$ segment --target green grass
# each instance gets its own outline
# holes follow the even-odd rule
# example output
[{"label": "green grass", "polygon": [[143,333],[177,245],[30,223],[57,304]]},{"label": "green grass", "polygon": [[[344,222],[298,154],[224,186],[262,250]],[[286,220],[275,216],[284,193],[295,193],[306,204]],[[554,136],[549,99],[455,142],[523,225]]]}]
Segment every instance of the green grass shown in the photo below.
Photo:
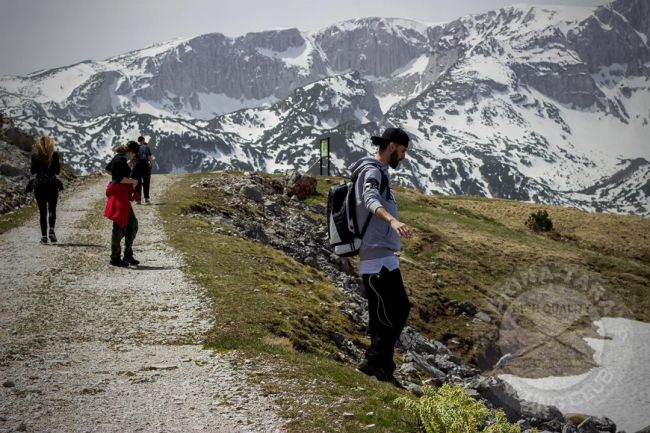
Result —
[{"label": "green grass", "polygon": [[[166,193],[160,209],[172,246],[182,253],[185,259],[187,274],[208,290],[212,300],[215,323],[207,338],[207,347],[220,351],[236,350],[247,358],[255,358],[265,365],[273,365],[273,378],[260,386],[279,401],[285,416],[293,420],[288,427],[291,432],[361,432],[369,424],[376,424],[374,431],[413,431],[413,426],[401,418],[401,413],[391,402],[402,394],[394,387],[369,379],[338,359],[345,357],[335,345],[331,334],[338,333],[357,343],[364,341],[364,330],[355,325],[336,306],[345,300],[344,295],[320,272],[310,267],[301,265],[282,253],[258,243],[230,234],[230,228],[209,219],[191,215],[195,211],[207,212],[217,209],[228,211],[225,195],[215,189],[190,188],[203,177],[233,176],[237,174],[196,174],[179,177]],[[342,417],[345,411],[354,415]],[[251,208],[243,212],[255,212]]]},{"label": "green grass", "polygon": [[[505,413],[500,409],[495,411],[487,408],[482,401],[478,401],[469,396],[462,387],[445,384],[438,388],[426,386],[423,388],[424,394],[420,399],[400,398],[398,402],[411,416],[417,419],[422,431],[429,433],[437,433],[441,432],[450,433],[480,432],[485,433],[520,433],[520,425],[508,423]],[[533,429],[533,433],[537,433],[538,429]]]},{"label": "green grass", "polygon": [[36,215],[38,209],[35,203],[34,204],[30,204],[13,211],[0,215],[0,234],[4,233],[16,227],[22,226],[25,222],[29,220],[35,213]]}]

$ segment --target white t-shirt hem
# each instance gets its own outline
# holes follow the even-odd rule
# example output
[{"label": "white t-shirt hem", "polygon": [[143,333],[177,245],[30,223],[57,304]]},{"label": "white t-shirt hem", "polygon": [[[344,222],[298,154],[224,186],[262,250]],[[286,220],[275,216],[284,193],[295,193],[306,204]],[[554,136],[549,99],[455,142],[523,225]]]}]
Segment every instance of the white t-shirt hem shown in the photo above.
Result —
[{"label": "white t-shirt hem", "polygon": [[361,260],[359,264],[359,272],[361,275],[366,274],[375,274],[381,271],[382,267],[386,267],[390,272],[398,268],[399,268],[399,261],[398,256],[393,255],[383,257],[374,259]]}]

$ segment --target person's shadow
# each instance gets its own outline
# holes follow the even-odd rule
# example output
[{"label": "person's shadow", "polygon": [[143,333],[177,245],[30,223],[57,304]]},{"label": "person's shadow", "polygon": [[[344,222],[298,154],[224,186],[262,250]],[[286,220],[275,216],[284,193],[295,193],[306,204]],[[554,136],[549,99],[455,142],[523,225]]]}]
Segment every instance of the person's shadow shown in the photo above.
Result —
[{"label": "person's shadow", "polygon": [[104,248],[104,245],[86,243],[64,242],[60,242],[56,243],[51,243],[50,245],[58,247],[69,248],[67,247],[76,248]]},{"label": "person's shadow", "polygon": [[151,271],[162,270],[167,270],[178,269],[178,267],[172,266],[154,266],[140,265],[136,265],[128,268],[134,270]]}]

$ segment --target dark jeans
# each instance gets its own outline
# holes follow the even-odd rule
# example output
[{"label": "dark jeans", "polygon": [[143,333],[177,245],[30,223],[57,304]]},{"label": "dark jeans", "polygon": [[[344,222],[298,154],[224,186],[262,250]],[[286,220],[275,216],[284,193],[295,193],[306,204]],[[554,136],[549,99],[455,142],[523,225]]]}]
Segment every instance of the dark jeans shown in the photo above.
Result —
[{"label": "dark jeans", "polygon": [[143,188],[144,186],[144,198],[149,200],[149,198],[151,171],[147,161],[139,160],[136,164],[136,166],[132,173],[132,178],[137,179],[138,183],[136,186],[136,190],[138,194],[142,197]]},{"label": "dark jeans", "polygon": [[46,236],[48,227],[48,218],[50,230],[54,230],[56,221],[56,210],[58,198],[58,188],[47,188],[37,188],[34,192],[37,202],[39,210],[39,219],[42,236]]},{"label": "dark jeans", "polygon": [[129,215],[127,224],[123,230],[114,222],[113,225],[111,243],[111,260],[119,260],[121,257],[121,241],[123,237],[125,240],[124,257],[132,257],[133,253],[132,246],[138,230],[138,221],[132,209],[131,208]]},{"label": "dark jeans", "polygon": [[136,187],[138,194],[142,195],[142,189],[144,189],[144,198],[148,200],[149,198],[150,187],[151,171],[147,168],[141,173],[141,177],[138,179],[138,183]]},{"label": "dark jeans", "polygon": [[411,308],[403,283],[400,268],[390,271],[384,266],[378,274],[362,274],[363,281],[368,299],[369,319],[369,331],[371,342],[370,346],[366,353],[366,358],[369,363],[382,368],[389,375],[393,373],[396,367],[393,360],[394,348],[406,323]]}]

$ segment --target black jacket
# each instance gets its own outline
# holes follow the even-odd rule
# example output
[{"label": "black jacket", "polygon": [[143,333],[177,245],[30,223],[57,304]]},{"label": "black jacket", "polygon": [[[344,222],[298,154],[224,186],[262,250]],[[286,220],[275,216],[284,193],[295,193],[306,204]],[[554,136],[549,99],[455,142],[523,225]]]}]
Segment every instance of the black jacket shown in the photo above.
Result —
[{"label": "black jacket", "polygon": [[31,159],[31,166],[30,170],[32,175],[42,176],[53,177],[60,174],[60,164],[59,155],[57,151],[53,152],[51,163],[47,168],[40,158],[36,154],[32,154]]},{"label": "black jacket", "polygon": [[124,177],[129,178],[131,175],[131,169],[128,164],[128,160],[125,154],[116,154],[108,164],[105,168],[107,171],[111,172],[112,181],[116,183],[120,183]]},{"label": "black jacket", "polygon": [[41,159],[37,155],[32,154],[30,171],[32,175],[36,175],[34,180],[30,182],[35,193],[50,193],[55,191],[59,191],[63,189],[63,185],[60,180],[56,177],[60,172],[60,165],[59,154],[55,151],[52,156],[52,160],[48,168]]}]

